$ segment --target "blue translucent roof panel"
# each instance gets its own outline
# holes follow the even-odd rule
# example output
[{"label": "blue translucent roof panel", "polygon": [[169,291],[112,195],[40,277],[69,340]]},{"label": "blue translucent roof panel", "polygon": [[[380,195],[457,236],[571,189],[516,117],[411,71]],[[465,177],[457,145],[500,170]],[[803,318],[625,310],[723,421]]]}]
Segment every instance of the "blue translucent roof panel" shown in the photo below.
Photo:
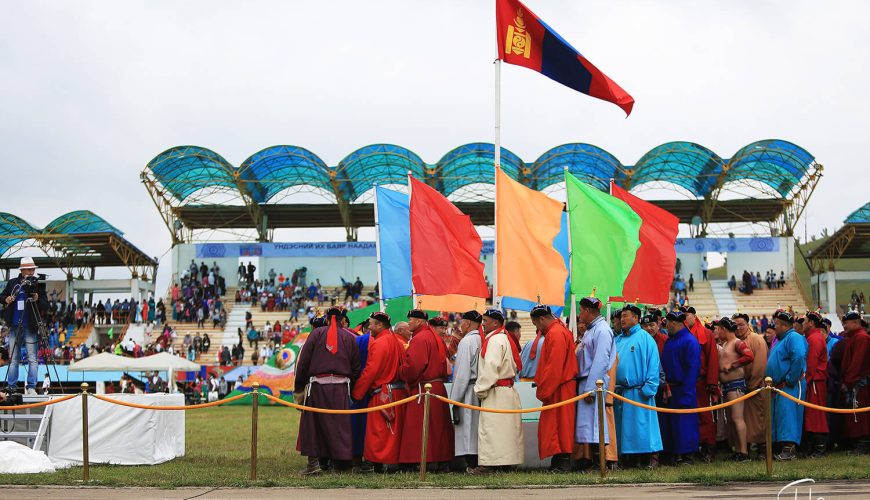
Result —
[{"label": "blue translucent roof panel", "polygon": [[390,144],[372,144],[356,150],[343,159],[336,168],[338,178],[348,185],[346,192],[350,201],[354,201],[377,184],[407,184],[407,175],[409,171],[417,178],[424,178],[426,166],[425,162],[415,153],[403,147]]},{"label": "blue translucent roof panel", "polygon": [[79,210],[62,215],[50,222],[45,228],[45,232],[65,234],[76,234],[106,232],[116,233],[123,236],[123,232],[113,226],[99,216],[87,210]]},{"label": "blue translucent roof panel", "polygon": [[40,231],[26,221],[12,214],[0,212],[0,241],[0,255],[4,254],[15,245],[27,239],[31,235]]},{"label": "blue translucent roof panel", "polygon": [[237,187],[234,176],[234,169],[231,164],[218,154],[208,149],[195,146],[178,146],[165,151],[150,161],[147,165],[162,185],[176,198],[181,201],[202,188],[214,186],[233,188]]},{"label": "blue translucent roof panel", "polygon": [[796,185],[803,179],[814,162],[814,157],[804,149],[790,142],[781,140],[765,140],[752,143],[739,150],[729,161],[725,182],[741,180],[752,180],[764,183],[778,192],[781,196],[786,197]]},{"label": "blue translucent roof panel", "polygon": [[705,147],[695,143],[679,141],[663,144],[647,152],[637,163],[633,168],[633,173],[630,179],[630,187],[635,187],[646,183],[659,181],[666,182],[683,187],[699,198],[710,194],[723,170],[724,161],[717,155]]},{"label": "blue translucent roof panel", "polygon": [[329,169],[320,157],[305,148],[287,145],[279,145],[266,148],[254,154],[244,161],[239,169],[241,178],[249,190],[255,203],[265,203],[279,192],[290,187],[303,186],[317,187],[332,192]]},{"label": "blue translucent roof panel", "polygon": [[846,218],[844,222],[848,224],[857,224],[870,223],[870,201],[867,204],[855,211]]},{"label": "blue translucent roof panel", "polygon": [[603,191],[609,191],[609,180],[613,178],[618,180],[624,177],[624,168],[617,158],[608,152],[594,145],[578,143],[560,145],[549,150],[540,156],[532,166],[529,187],[535,189],[542,190],[551,185],[564,181],[564,170],[567,165],[569,172],[581,180]]},{"label": "blue translucent roof panel", "polygon": [[[444,196],[448,196],[462,187],[477,183],[494,184],[494,145],[489,143],[471,143],[457,147],[443,156],[436,166],[436,186]],[[501,167],[512,179],[519,179],[520,173],[526,169],[524,162],[516,155],[505,148],[501,148]]]}]

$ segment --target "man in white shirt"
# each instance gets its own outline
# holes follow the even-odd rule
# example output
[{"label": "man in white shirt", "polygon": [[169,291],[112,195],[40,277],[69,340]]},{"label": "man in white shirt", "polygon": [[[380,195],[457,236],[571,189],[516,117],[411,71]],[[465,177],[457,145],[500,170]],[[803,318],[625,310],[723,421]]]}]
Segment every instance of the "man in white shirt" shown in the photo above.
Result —
[{"label": "man in white shirt", "polygon": [[704,256],[701,264],[702,276],[702,280],[704,281],[708,281],[708,276],[709,264],[707,260],[707,258],[708,257]]}]

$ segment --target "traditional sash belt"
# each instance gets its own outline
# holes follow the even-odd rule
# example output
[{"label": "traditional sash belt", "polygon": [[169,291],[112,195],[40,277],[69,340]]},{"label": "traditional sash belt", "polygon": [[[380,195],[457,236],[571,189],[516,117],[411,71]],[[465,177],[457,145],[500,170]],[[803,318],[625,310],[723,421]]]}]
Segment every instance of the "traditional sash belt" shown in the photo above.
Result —
[{"label": "traditional sash belt", "polygon": [[513,378],[510,378],[506,379],[500,379],[495,382],[495,386],[498,387],[513,387],[515,382]]},{"label": "traditional sash belt", "polygon": [[[390,390],[400,389],[404,389],[406,386],[404,382],[394,382],[387,385],[387,388]],[[372,391],[372,395],[375,395],[381,392],[381,387],[379,387]]]},{"label": "traditional sash belt", "polygon": [[343,375],[331,374],[323,374],[311,377],[310,382],[321,384],[342,384],[347,383],[350,381],[349,377]]}]

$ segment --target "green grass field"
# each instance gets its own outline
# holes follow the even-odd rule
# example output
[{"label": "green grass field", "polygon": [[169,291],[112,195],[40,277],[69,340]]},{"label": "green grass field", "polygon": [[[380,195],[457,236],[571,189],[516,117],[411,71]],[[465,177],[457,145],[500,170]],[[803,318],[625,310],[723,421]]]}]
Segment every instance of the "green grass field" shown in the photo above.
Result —
[{"label": "green grass field", "polygon": [[[304,486],[318,488],[352,487],[373,488],[413,488],[421,485],[417,474],[360,475],[348,474],[333,474],[301,479],[297,474],[305,462],[295,450],[299,413],[291,408],[261,407],[259,425],[258,481],[249,481],[250,453],[250,407],[219,407],[188,412],[186,424],[186,456],[157,466],[90,466],[90,477],[94,484],[109,486],[143,486],[169,488],[185,486]],[[832,479],[870,479],[870,457],[851,457],[838,453],[821,460],[806,459],[774,464],[774,477],[767,477],[764,461],[737,464],[722,461],[678,468],[664,467],[653,470],[630,470],[611,472],[605,481],[609,483],[635,483],[650,482],[719,484],[731,481],[784,481],[809,477],[817,480]],[[597,484],[601,482],[597,473],[552,474],[544,471],[495,474],[484,478],[457,474],[429,474],[427,486],[450,487],[480,486],[494,488],[522,485],[570,485]],[[53,474],[5,475],[0,479],[0,483],[24,485],[77,485],[82,480],[82,467],[73,467]]]}]

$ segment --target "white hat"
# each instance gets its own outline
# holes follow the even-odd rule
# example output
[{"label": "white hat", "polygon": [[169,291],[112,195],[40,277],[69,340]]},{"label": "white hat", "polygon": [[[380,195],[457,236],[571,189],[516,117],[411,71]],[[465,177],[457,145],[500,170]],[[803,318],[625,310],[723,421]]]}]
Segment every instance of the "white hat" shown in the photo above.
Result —
[{"label": "white hat", "polygon": [[32,257],[22,257],[20,261],[19,269],[36,269],[37,267]]}]

